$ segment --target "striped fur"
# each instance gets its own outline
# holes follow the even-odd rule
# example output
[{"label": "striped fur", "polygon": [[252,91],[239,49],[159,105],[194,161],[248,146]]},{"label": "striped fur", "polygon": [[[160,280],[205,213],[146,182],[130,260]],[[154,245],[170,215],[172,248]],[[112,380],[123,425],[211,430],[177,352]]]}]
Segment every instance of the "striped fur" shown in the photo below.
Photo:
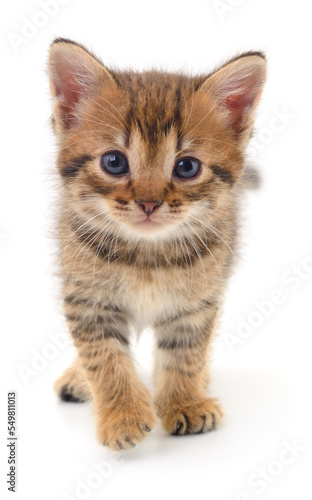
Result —
[{"label": "striped fur", "polygon": [[[53,98],[53,123],[59,146],[57,165],[61,181],[61,207],[58,227],[64,312],[77,352],[77,361],[56,383],[55,390],[65,400],[80,401],[91,400],[95,409],[98,441],[114,449],[130,448],[140,441],[154,427],[157,413],[168,432],[178,435],[205,432],[215,428],[221,421],[222,411],[217,401],[205,394],[208,377],[207,359],[236,249],[238,206],[244,162],[244,152],[254,120],[254,110],[259,100],[265,78],[265,61],[262,54],[250,53],[237,58],[210,75],[196,77],[153,71],[140,73],[110,71],[81,45],[59,38],[51,47],[49,63],[50,84]],[[156,390],[154,400],[136,375],[129,349],[131,327],[139,332],[148,326],[154,327],[156,346],[155,379]],[[101,168],[101,155],[118,149],[128,160],[130,172],[120,177],[109,174]],[[197,158],[202,166],[196,179],[183,180],[173,175],[174,164],[183,157]],[[147,216],[142,210],[142,205],[157,202],[157,210]]]}]

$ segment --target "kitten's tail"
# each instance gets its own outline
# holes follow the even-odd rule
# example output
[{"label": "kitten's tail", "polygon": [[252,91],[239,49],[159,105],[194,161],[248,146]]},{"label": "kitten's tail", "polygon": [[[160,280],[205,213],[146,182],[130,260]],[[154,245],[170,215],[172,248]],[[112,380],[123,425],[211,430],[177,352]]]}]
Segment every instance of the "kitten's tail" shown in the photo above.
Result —
[{"label": "kitten's tail", "polygon": [[260,173],[254,165],[248,165],[248,163],[245,167],[244,172],[240,180],[241,187],[245,188],[246,189],[250,189],[255,190],[260,188],[262,183],[261,175]]}]

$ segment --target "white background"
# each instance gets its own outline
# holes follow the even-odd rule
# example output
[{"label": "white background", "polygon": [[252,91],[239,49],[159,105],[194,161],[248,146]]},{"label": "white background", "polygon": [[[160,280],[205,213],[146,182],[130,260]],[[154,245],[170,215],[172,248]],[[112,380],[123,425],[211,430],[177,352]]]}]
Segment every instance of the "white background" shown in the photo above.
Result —
[{"label": "white background", "polygon": [[[159,0],[154,3],[138,0],[101,2],[96,0],[59,2],[54,14],[43,15],[39,0],[7,2],[1,16],[2,51],[1,86],[1,114],[2,138],[0,195],[1,337],[1,498],[11,498],[13,494],[6,491],[6,391],[16,390],[18,395],[18,492],[14,498],[38,500],[122,498],[200,498],[212,500],[235,500],[311,498],[312,488],[309,476],[311,461],[311,298],[312,258],[311,217],[311,50],[309,1],[290,2],[266,0],[182,1]],[[49,235],[53,222],[53,181],[55,146],[49,124],[50,110],[46,65],[49,43],[57,36],[71,38],[94,50],[106,64],[140,69],[154,66],[170,70],[208,71],[243,50],[264,50],[268,56],[269,78],[260,108],[250,154],[264,179],[261,190],[248,193],[244,202],[241,258],[230,286],[214,354],[212,393],[222,401],[227,416],[221,429],[205,436],[169,437],[159,426],[148,439],[131,452],[116,456],[97,444],[92,416],[87,405],[67,405],[58,401],[52,390],[53,382],[71,362],[73,351],[69,345],[55,346],[50,335],[64,336],[65,328],[57,300],[58,286],[53,274],[53,242]],[[134,348],[143,380],[150,386],[152,337],[148,332]],[[276,289],[280,290],[281,303],[266,307],[271,317],[258,312],[256,302],[268,301]],[[296,441],[300,449],[295,455],[286,454],[289,464],[283,465],[285,447]],[[268,471],[261,495],[255,481],[262,469]],[[95,465],[105,461],[104,476],[94,475]],[[43,25],[32,32],[29,26],[25,37],[25,26],[28,21]],[[242,340],[241,321],[249,322],[248,334]],[[11,42],[15,35],[24,36],[23,42]],[[305,272],[293,266],[310,267]],[[83,493],[82,484],[92,486]],[[237,343],[230,348],[230,338]]]}]

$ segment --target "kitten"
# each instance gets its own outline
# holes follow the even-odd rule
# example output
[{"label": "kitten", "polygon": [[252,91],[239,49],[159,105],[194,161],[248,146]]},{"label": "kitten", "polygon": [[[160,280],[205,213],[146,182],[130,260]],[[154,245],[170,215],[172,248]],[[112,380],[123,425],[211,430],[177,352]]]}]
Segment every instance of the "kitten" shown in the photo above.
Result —
[{"label": "kitten", "polygon": [[[61,268],[65,317],[78,354],[76,363],[55,383],[56,392],[66,401],[93,400],[99,442],[113,449],[129,448],[140,442],[155,425],[157,413],[166,431],[176,435],[206,432],[218,426],[222,418],[222,410],[218,402],[207,395],[205,389],[208,378],[207,359],[235,250],[237,227],[237,195],[244,168],[244,151],[251,133],[255,112],[266,78],[266,61],[262,53],[250,52],[232,60],[210,75],[193,77],[156,71],[139,73],[110,70],[82,46],[66,39],[58,39],[51,45],[49,61],[50,86],[53,99],[53,123],[58,142],[58,169],[62,183],[59,228]],[[137,376],[129,353],[130,330],[142,331],[147,326],[154,327],[156,342],[155,387],[154,401]]]}]

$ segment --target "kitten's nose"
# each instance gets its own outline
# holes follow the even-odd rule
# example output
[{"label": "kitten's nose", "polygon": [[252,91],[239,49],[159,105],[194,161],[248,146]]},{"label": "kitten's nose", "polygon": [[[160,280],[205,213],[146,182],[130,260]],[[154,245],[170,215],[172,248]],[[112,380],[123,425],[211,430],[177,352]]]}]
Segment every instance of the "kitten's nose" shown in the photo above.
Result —
[{"label": "kitten's nose", "polygon": [[140,206],[147,216],[151,215],[161,204],[163,202],[157,201],[150,201],[140,200],[137,202],[139,206]]}]

